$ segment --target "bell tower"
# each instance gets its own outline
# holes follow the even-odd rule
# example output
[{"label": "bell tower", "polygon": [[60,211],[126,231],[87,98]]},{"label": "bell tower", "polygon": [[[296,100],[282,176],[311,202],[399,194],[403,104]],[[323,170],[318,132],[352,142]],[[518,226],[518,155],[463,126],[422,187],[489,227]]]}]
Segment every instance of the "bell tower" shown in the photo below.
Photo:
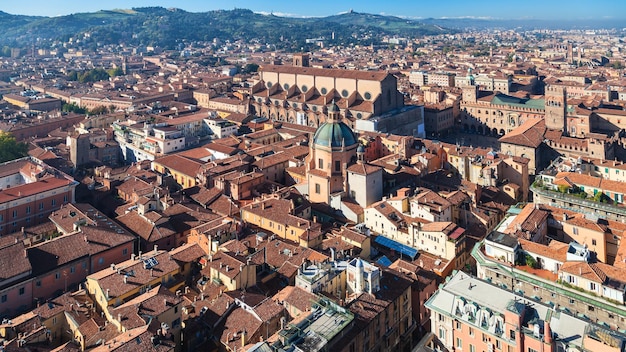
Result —
[{"label": "bell tower", "polygon": [[298,53],[293,55],[293,66],[300,67],[309,67],[309,55],[305,53]]},{"label": "bell tower", "polygon": [[554,85],[547,85],[545,93],[545,124],[548,129],[563,131],[563,134],[567,134],[566,118],[567,112],[567,102],[566,89],[564,86]]}]

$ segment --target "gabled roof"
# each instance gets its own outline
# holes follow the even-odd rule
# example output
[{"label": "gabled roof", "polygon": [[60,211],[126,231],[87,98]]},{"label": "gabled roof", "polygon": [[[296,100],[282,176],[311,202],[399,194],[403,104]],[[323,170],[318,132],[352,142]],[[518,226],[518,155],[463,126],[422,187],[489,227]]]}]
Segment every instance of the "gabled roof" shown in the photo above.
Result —
[{"label": "gabled roof", "polygon": [[352,70],[332,69],[328,69],[309,67],[300,67],[284,65],[263,65],[259,70],[263,72],[270,72],[292,74],[312,75],[316,76],[340,78],[381,81],[391,74],[383,71],[364,71]]},{"label": "gabled roof", "polygon": [[4,281],[25,273],[29,273],[32,269],[30,261],[27,257],[23,241],[18,241],[0,249],[0,268],[3,268],[0,272],[0,285],[2,285]]},{"label": "gabled roof", "polygon": [[536,148],[543,142],[546,129],[544,120],[537,118],[529,118],[521,125],[498,140],[502,143],[505,143]]}]

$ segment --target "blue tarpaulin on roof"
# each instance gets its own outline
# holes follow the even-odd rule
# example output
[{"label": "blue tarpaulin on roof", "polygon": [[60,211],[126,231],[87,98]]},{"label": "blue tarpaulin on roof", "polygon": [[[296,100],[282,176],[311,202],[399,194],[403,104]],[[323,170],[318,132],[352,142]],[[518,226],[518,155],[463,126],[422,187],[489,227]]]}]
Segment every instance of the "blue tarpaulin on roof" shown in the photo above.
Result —
[{"label": "blue tarpaulin on roof", "polygon": [[376,262],[381,265],[387,267],[391,265],[393,263],[390,260],[390,259],[383,255],[383,256],[379,258]]},{"label": "blue tarpaulin on roof", "polygon": [[407,246],[383,236],[376,236],[375,243],[401,253],[401,254],[411,258],[413,260],[418,255],[418,250],[414,248]]}]

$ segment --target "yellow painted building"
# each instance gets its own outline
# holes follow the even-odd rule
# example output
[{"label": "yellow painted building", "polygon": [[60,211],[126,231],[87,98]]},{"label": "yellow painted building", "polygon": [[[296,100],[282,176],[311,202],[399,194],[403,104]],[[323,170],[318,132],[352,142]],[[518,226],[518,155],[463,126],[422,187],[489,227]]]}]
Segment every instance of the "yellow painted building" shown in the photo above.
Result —
[{"label": "yellow painted building", "polygon": [[198,185],[198,175],[201,170],[203,165],[197,161],[186,158],[180,155],[173,154],[175,155],[168,155],[161,158],[157,159],[152,162],[152,170],[164,175],[171,175],[178,185],[180,185],[183,189],[193,187]]},{"label": "yellow painted building", "polygon": [[306,247],[313,247],[321,244],[322,236],[320,231],[321,226],[318,224],[291,214],[293,211],[293,206],[291,202],[284,199],[271,198],[255,202],[241,209],[241,216],[243,221],[275,234],[280,237],[294,242]]},{"label": "yellow painted building", "polygon": [[224,285],[228,291],[243,289],[256,285],[257,280],[256,275],[256,265],[249,262],[243,262],[228,253],[219,251],[216,253],[209,256],[209,261],[206,268],[202,270],[204,274],[208,271],[208,276],[210,280],[217,284]]},{"label": "yellow painted building", "polygon": [[180,265],[171,258],[171,254],[166,251],[151,251],[150,253],[131,257],[131,259],[95,273],[87,277],[86,287],[90,295],[94,298],[96,303],[106,315],[108,320],[112,318],[107,307],[112,306],[118,306],[139,295],[159,285],[171,286],[175,283],[176,277],[180,272]]}]

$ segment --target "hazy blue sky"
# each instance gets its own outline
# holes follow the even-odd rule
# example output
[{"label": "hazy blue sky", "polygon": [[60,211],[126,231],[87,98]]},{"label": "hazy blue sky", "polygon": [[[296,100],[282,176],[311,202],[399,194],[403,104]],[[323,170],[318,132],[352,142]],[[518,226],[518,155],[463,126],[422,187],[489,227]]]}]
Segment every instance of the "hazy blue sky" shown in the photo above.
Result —
[{"label": "hazy blue sky", "polygon": [[295,0],[289,1],[279,0],[241,0],[237,1],[217,0],[113,0],[102,1],[92,0],[31,0],[23,1],[1,0],[0,10],[14,14],[22,14],[52,16],[81,12],[88,12],[106,9],[153,6],[176,7],[189,11],[198,12],[219,9],[231,9],[235,7],[251,9],[256,12],[273,12],[278,15],[307,16],[326,16],[353,9],[353,11],[416,17],[488,17],[505,19],[520,18],[553,19],[579,19],[626,18],[626,0],[532,0],[518,1],[496,0],[445,0],[441,1],[423,0],[367,0],[363,1],[349,0],[340,1],[334,0]]}]

